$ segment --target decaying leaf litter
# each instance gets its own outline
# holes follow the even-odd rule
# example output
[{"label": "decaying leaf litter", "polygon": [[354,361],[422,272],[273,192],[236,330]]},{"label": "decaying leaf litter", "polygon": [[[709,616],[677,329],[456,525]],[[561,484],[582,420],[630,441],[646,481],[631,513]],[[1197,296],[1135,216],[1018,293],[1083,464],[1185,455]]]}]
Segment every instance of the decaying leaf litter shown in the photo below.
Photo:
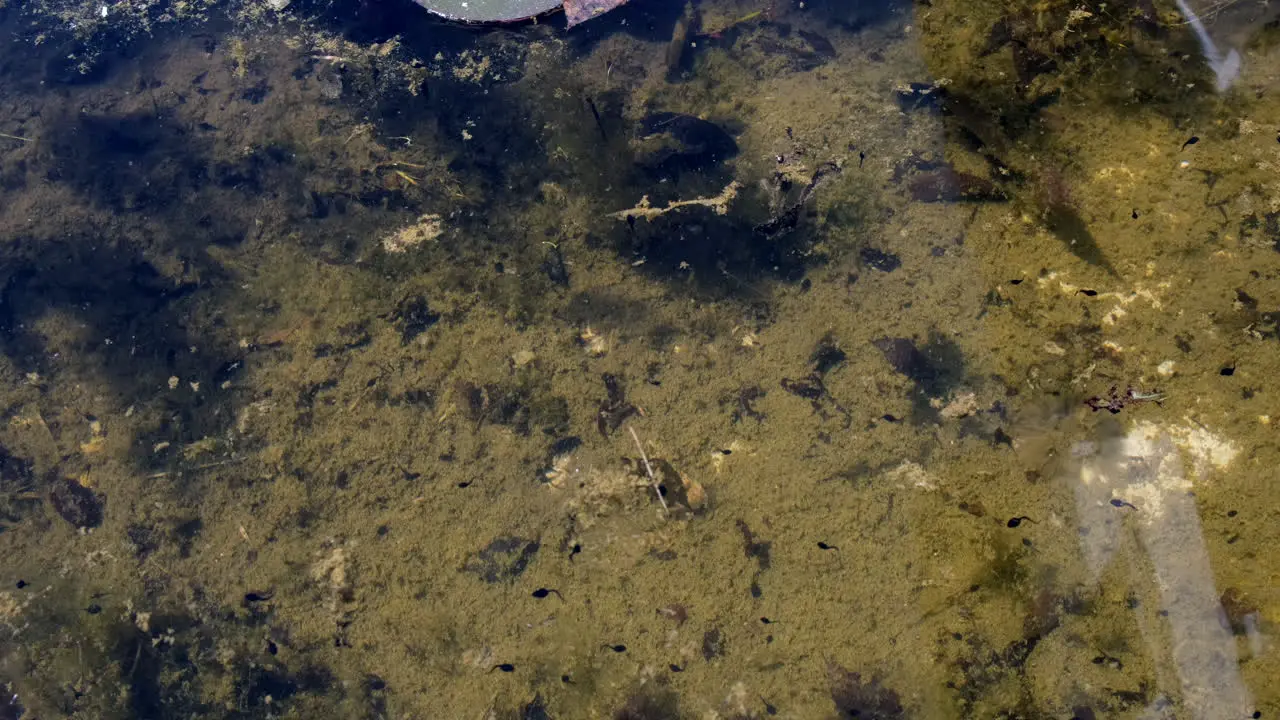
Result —
[{"label": "decaying leaf litter", "polygon": [[[327,15],[280,18],[246,3],[235,30],[136,42],[126,57],[96,51],[91,27],[73,32],[74,53],[27,33],[31,58],[7,58],[64,92],[5,89],[0,130],[16,137],[0,157],[6,210],[5,427],[0,541],[8,564],[0,674],[27,710],[44,716],[157,714],[444,715],[546,712],[555,717],[879,713],[993,713],[1018,707],[1123,711],[1150,702],[1160,676],[1135,645],[1134,605],[1155,614],[1155,591],[1118,562],[1099,587],[1078,558],[1067,450],[1103,422],[1082,401],[1117,387],[1159,388],[1168,399],[1121,410],[1153,422],[1188,417],[1253,453],[1196,490],[1237,626],[1274,618],[1259,552],[1271,540],[1248,508],[1262,506],[1276,299],[1265,281],[1274,268],[1266,102],[1226,105],[1096,50],[1115,24],[956,3],[861,14],[834,3],[801,10],[745,1],[626,8],[594,22],[671,28],[658,38],[585,25],[590,43],[544,25],[484,34],[404,27],[404,37],[351,38]],[[1255,159],[1255,171],[1203,181],[1236,154]],[[1270,654],[1246,664],[1246,680],[1270,676]],[[437,33],[445,50],[423,52],[413,33]],[[1185,147],[1185,125],[1222,128]],[[942,93],[955,98],[945,116],[929,105]],[[992,109],[1022,126],[991,126]]]}]

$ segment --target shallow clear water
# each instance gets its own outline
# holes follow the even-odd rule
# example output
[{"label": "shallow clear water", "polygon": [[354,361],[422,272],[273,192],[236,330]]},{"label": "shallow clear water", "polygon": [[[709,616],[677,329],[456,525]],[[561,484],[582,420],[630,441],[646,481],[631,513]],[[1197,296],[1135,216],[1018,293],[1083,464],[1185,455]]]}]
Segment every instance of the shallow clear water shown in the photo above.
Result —
[{"label": "shallow clear water", "polygon": [[[1279,713],[1276,584],[1280,273],[1280,56],[1269,6],[1201,3],[1202,37],[1173,4],[934,0],[918,3],[639,0],[566,31],[562,16],[491,28],[449,25],[407,2],[91,2],[0,3],[0,512],[0,718],[1070,718],[1245,718]],[[1217,73],[1235,50],[1239,73]]]}]

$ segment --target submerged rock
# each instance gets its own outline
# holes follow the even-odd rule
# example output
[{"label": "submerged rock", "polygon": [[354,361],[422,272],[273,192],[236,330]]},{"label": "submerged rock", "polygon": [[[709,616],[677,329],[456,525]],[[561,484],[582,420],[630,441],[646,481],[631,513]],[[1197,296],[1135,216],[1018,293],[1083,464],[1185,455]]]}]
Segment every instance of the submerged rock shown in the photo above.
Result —
[{"label": "submerged rock", "polygon": [[102,523],[104,502],[95,492],[74,480],[58,477],[52,481],[50,489],[50,502],[59,516],[77,528],[94,528]]}]

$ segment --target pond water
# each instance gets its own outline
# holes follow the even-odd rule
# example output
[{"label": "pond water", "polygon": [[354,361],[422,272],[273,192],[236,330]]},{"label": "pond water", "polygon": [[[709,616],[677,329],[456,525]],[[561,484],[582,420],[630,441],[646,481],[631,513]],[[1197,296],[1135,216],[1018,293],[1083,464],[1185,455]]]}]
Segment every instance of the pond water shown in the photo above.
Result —
[{"label": "pond water", "polygon": [[567,30],[563,13],[494,27],[451,24],[407,0],[0,0],[0,718],[1267,718],[1280,714],[1280,524],[1280,94],[1280,36],[1272,2],[1040,0],[636,0]]}]

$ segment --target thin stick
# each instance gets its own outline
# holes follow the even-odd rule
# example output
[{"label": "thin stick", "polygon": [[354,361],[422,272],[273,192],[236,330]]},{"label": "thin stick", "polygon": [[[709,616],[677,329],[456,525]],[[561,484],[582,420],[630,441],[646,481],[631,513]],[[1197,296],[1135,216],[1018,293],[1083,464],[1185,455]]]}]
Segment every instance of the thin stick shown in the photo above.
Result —
[{"label": "thin stick", "polygon": [[15,140],[26,142],[30,142],[33,141],[29,138],[9,134],[5,133],[0,133],[0,137]]},{"label": "thin stick", "polygon": [[661,492],[659,486],[641,442],[633,427],[628,426],[628,429],[634,440],[655,493],[661,504],[665,513],[669,509]]}]

